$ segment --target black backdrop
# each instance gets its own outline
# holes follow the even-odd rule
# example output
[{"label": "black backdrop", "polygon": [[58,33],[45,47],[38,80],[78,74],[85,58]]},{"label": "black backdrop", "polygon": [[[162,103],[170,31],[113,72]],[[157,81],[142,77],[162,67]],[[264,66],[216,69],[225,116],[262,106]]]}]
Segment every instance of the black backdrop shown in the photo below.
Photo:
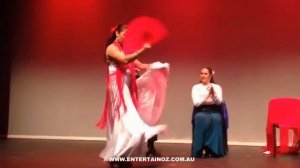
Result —
[{"label": "black backdrop", "polygon": [[9,101],[10,87],[10,83],[11,65],[14,48],[14,27],[16,20],[17,4],[15,0],[2,0],[0,3],[0,60],[0,138],[3,139],[7,138],[8,129],[9,113]]}]

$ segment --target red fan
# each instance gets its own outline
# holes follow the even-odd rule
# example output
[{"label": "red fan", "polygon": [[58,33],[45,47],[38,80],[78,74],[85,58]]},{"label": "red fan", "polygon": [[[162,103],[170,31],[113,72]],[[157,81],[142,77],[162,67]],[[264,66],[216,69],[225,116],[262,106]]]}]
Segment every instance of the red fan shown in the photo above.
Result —
[{"label": "red fan", "polygon": [[164,25],[157,19],[146,16],[142,16],[134,19],[128,24],[128,29],[126,33],[126,37],[123,44],[124,44],[124,49],[126,53],[130,53],[135,51],[139,49],[144,46],[145,43],[149,43],[149,44],[153,45],[160,41],[161,40],[166,37],[167,33],[167,31]]}]

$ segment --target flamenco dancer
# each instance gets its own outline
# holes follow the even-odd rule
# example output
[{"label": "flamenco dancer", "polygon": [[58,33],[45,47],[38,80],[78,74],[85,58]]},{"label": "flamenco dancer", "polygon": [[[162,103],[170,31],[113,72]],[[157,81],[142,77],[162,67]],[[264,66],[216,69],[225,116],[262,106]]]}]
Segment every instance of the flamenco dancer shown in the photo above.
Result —
[{"label": "flamenco dancer", "polygon": [[[97,124],[100,129],[107,128],[107,142],[105,147],[99,156],[103,158],[105,161],[109,161],[109,158],[114,157],[122,157],[145,156],[147,149],[146,141],[157,134],[163,133],[166,129],[166,125],[158,125],[150,126],[141,118],[138,111],[139,107],[138,95],[135,74],[135,68],[142,70],[149,69],[151,65],[141,63],[138,59],[142,53],[151,47],[151,45],[146,44],[141,48],[130,54],[125,54],[123,47],[123,43],[127,30],[127,26],[123,24],[119,24],[112,32],[112,36],[107,40],[106,59],[108,71],[106,81],[106,98],[103,112],[101,118]],[[131,164],[128,162],[124,162],[121,164],[127,164]],[[116,164],[111,162],[111,165]]]}]

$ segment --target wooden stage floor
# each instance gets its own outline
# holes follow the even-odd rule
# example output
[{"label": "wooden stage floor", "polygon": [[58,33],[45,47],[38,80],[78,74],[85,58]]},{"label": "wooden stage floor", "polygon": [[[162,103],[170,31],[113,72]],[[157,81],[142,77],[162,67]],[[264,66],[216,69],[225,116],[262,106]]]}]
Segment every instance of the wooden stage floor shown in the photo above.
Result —
[{"label": "wooden stage floor", "polygon": [[[43,140],[21,139],[9,139],[7,140],[0,140],[0,168],[106,168],[110,167],[109,164],[98,157],[99,152],[103,149],[105,142],[97,141],[84,141],[62,140]],[[228,155],[222,158],[217,158],[197,159],[193,162],[133,162],[133,167],[150,168],[166,168],[179,167],[192,168],[196,167],[211,168],[296,168],[300,168],[300,155],[278,155],[276,158],[260,153],[260,147],[234,146],[229,146],[229,151]],[[163,157],[189,157],[191,144],[173,144],[157,143],[156,147]]]}]

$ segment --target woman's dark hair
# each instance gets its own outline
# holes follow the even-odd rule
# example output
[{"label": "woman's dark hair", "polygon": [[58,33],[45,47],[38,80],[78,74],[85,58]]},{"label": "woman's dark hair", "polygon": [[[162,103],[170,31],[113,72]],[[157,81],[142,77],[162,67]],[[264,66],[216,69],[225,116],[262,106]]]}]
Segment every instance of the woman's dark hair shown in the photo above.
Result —
[{"label": "woman's dark hair", "polygon": [[211,83],[215,83],[214,76],[214,72],[212,68],[208,67],[204,67],[203,69],[207,69],[209,73],[211,76],[210,84]]},{"label": "woman's dark hair", "polygon": [[127,26],[124,24],[119,24],[115,27],[113,27],[111,31],[112,33],[111,37],[107,39],[106,47],[113,43],[115,41],[116,37],[116,32],[120,33],[121,32],[126,29],[127,29]]}]

